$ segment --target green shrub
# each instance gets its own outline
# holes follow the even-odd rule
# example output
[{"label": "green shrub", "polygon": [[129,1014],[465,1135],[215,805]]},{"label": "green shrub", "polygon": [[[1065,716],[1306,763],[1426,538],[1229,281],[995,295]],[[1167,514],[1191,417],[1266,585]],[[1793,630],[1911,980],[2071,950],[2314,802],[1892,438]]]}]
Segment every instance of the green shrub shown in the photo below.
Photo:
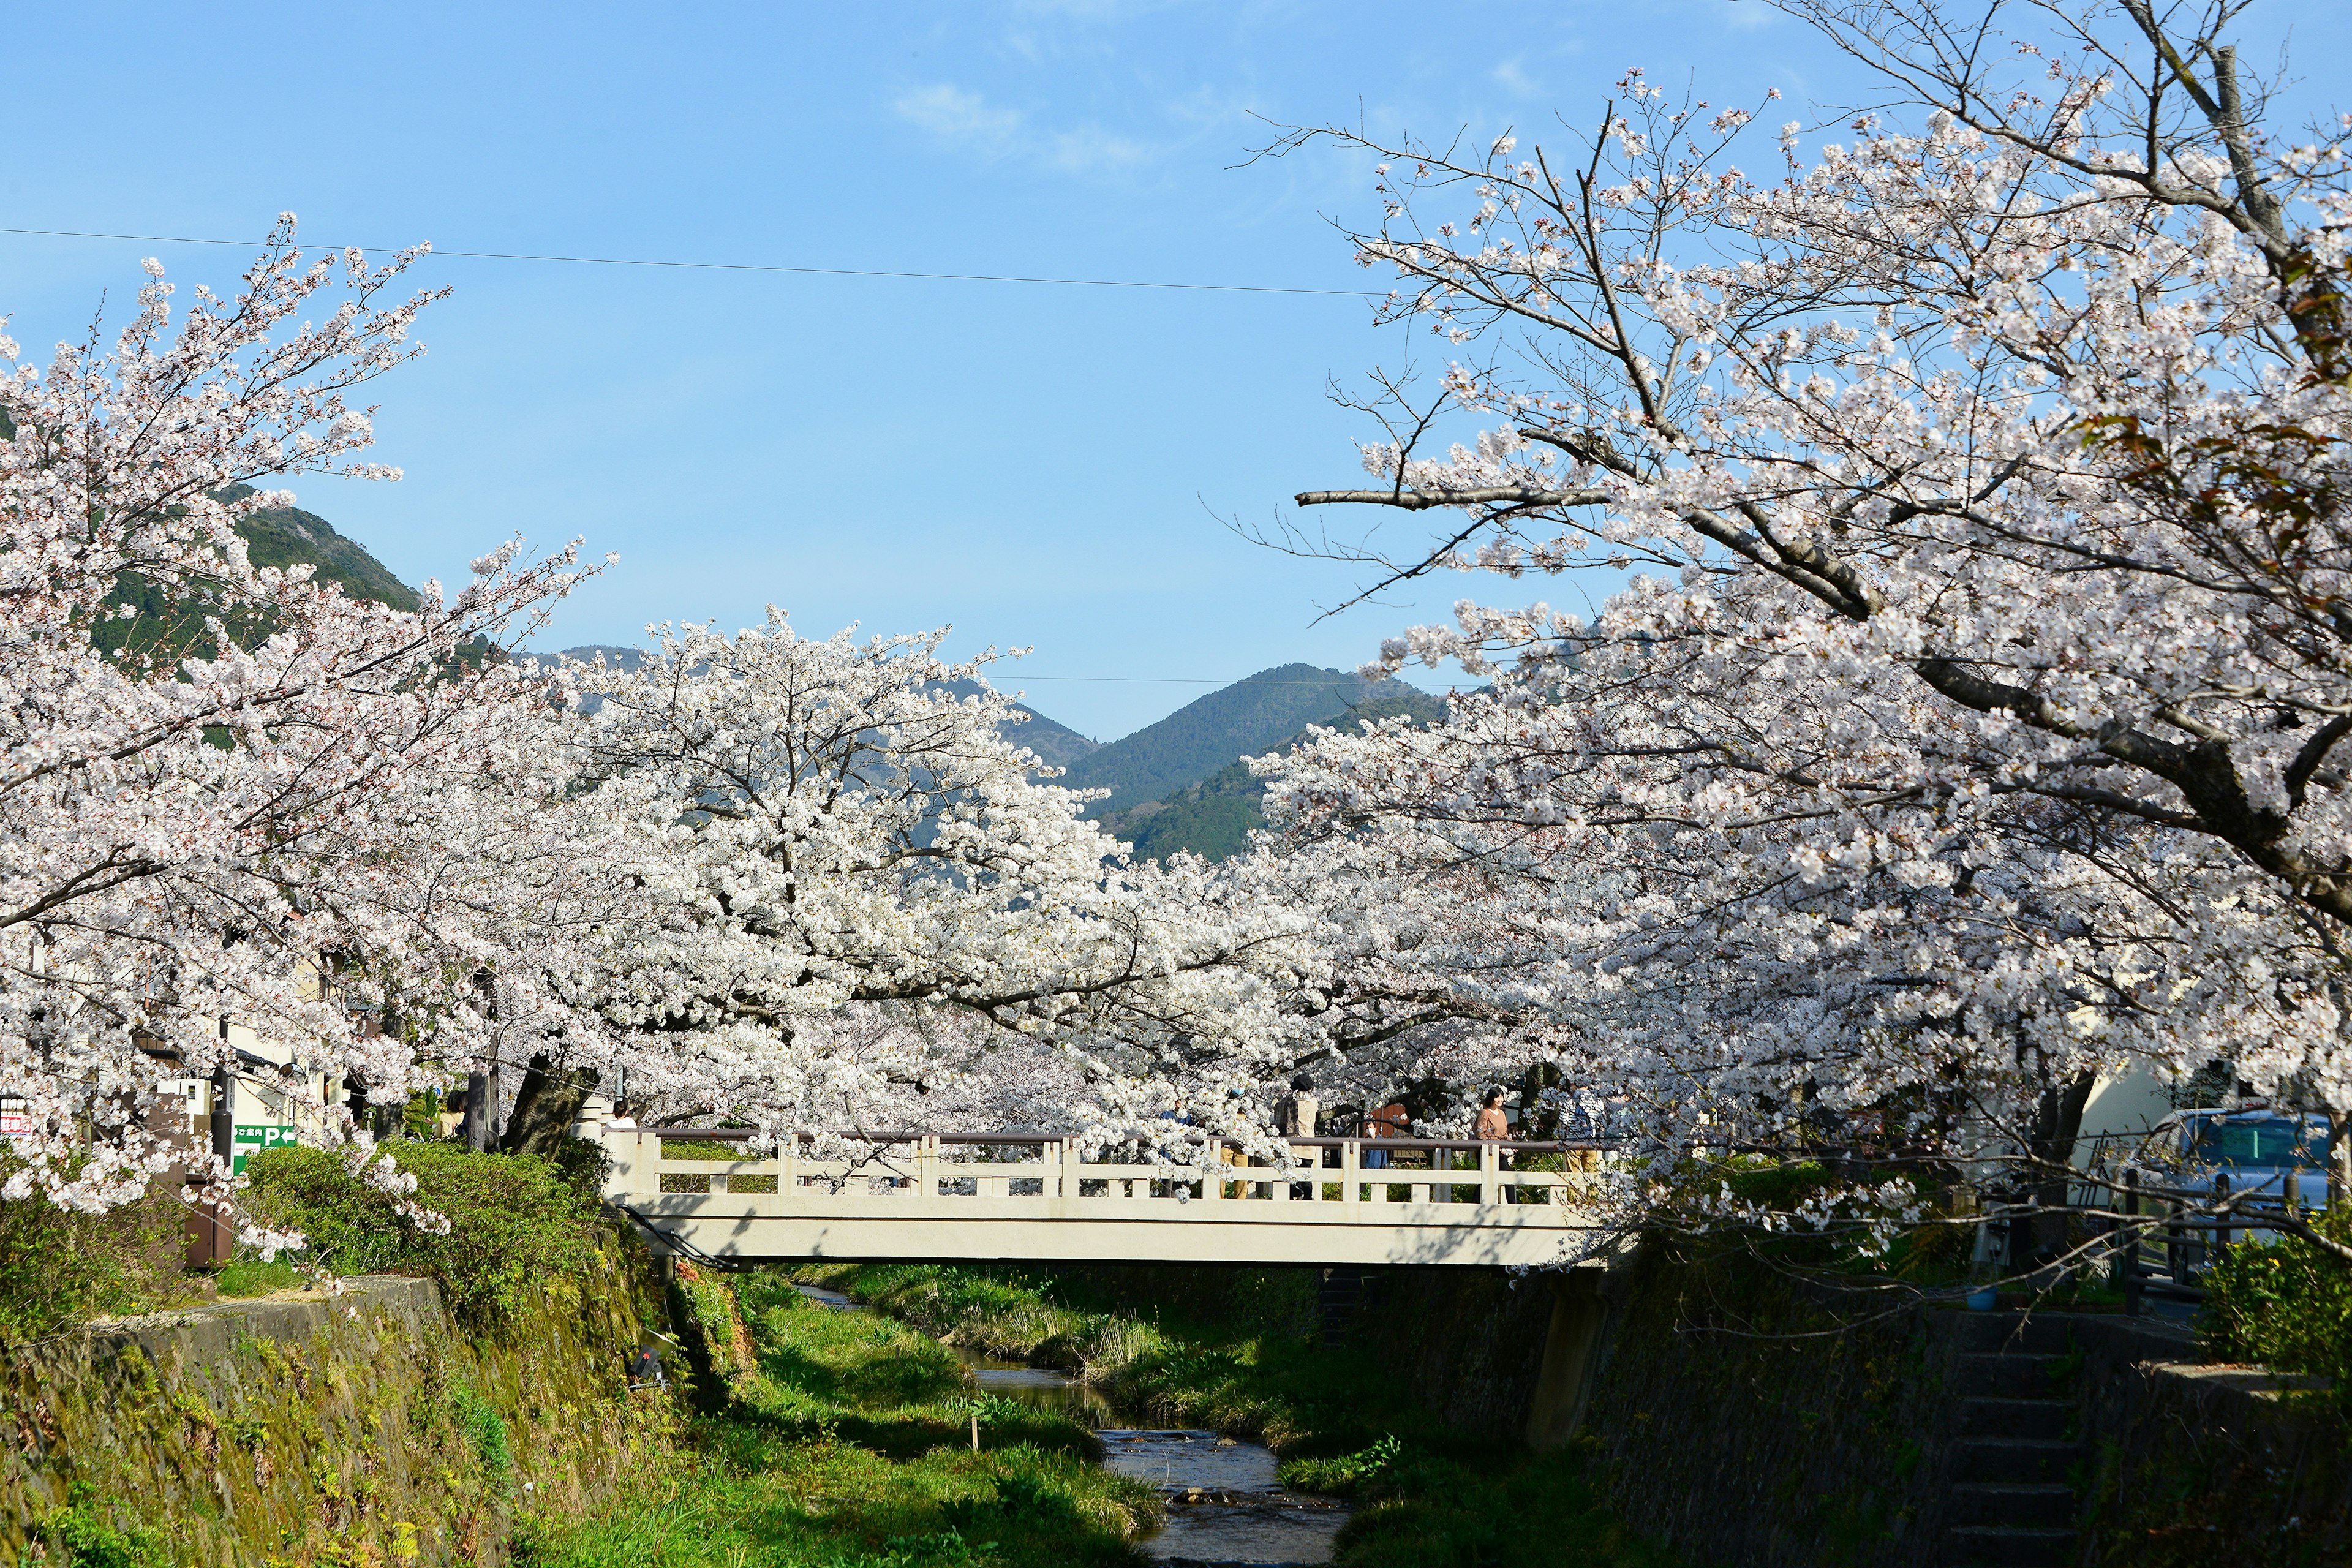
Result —
[{"label": "green shrub", "polygon": [[1357,1453],[1336,1458],[1300,1457],[1283,1459],[1279,1471],[1280,1483],[1286,1488],[1307,1492],[1331,1495],[1349,1495],[1388,1471],[1398,1463],[1402,1452],[1400,1439],[1392,1434]]},{"label": "green shrub", "polygon": [[396,1141],[384,1145],[396,1167],[418,1179],[414,1203],[447,1219],[446,1234],[436,1234],[405,1215],[388,1194],[350,1174],[340,1153],[291,1146],[264,1152],[247,1162],[248,1202],[268,1223],[303,1232],[311,1257],[340,1274],[399,1273],[434,1278],[451,1310],[470,1325],[486,1328],[506,1320],[531,1289],[551,1276],[584,1274],[592,1265],[604,1223],[593,1186],[576,1180],[558,1163],[531,1156],[476,1153],[452,1143]]},{"label": "green shrub", "polygon": [[[186,1211],[173,1194],[157,1190],[138,1203],[96,1215],[62,1210],[39,1194],[0,1203],[0,1342],[37,1338],[93,1317],[142,1310],[153,1306],[181,1285],[183,1239]],[[11,1155],[0,1154],[0,1179],[22,1165]]]},{"label": "green shrub", "polygon": [[117,1529],[97,1510],[94,1492],[87,1482],[71,1483],[68,1507],[52,1512],[41,1521],[34,1535],[43,1547],[61,1555],[52,1559],[65,1568],[161,1568],[165,1560],[163,1543],[155,1531],[144,1528]]},{"label": "green shrub", "polygon": [[[2281,1372],[2318,1374],[2332,1379],[2336,1399],[2352,1405],[2352,1267],[2303,1238],[2283,1237],[2271,1242],[2242,1241],[2228,1248],[2205,1276],[2206,1297],[2200,1330],[2214,1360],[2260,1363]],[[2352,1209],[2339,1207],[2314,1218],[2315,1228],[2337,1242],[2352,1243]]]}]

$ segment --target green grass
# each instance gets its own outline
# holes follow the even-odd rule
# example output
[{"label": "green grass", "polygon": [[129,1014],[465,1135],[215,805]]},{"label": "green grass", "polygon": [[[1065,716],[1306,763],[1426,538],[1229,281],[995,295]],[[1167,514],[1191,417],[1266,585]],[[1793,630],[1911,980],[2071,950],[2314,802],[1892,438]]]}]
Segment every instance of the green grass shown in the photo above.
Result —
[{"label": "green grass", "polygon": [[1407,1447],[1353,1488],[1359,1511],[1343,1529],[1337,1543],[1337,1562],[1346,1568],[1464,1568],[1559,1563],[1609,1568],[1671,1568],[1677,1560],[1633,1534],[1588,1478],[1589,1451],[1575,1444],[1553,1454],[1520,1457],[1504,1465],[1483,1464]]},{"label": "green grass", "polygon": [[956,1344],[990,1354],[1076,1372],[1141,1421],[1206,1427],[1258,1439],[1283,1452],[1348,1452],[1377,1441],[1394,1425],[1431,1426],[1432,1417],[1391,1402],[1376,1412],[1362,1391],[1391,1382],[1378,1356],[1360,1350],[1324,1350],[1312,1336],[1310,1276],[1276,1269],[1224,1278],[1213,1290],[1165,1290],[1161,1305],[1140,1310],[1087,1275],[917,1265],[811,1265],[794,1271],[794,1277],[838,1289]]},{"label": "green grass", "polygon": [[250,1298],[301,1288],[305,1282],[299,1269],[286,1261],[237,1260],[223,1266],[213,1277],[217,1294],[224,1298]]},{"label": "green grass", "polygon": [[[758,1366],[737,1379],[729,1411],[697,1424],[694,1448],[645,1483],[625,1507],[590,1523],[534,1521],[517,1542],[517,1563],[541,1568],[920,1568],[959,1563],[995,1568],[1128,1568],[1138,1560],[1129,1542],[1150,1524],[1153,1504],[1148,1489],[1093,1468],[1094,1436],[1071,1419],[1006,1401],[979,1399],[951,1352],[937,1342],[881,1316],[832,1312],[809,1303],[777,1278],[752,1276],[739,1289]],[[982,1415],[980,1452],[971,1449],[973,1414]]]},{"label": "green grass", "polygon": [[1310,1276],[1297,1270],[1238,1271],[1207,1279],[1194,1272],[1192,1290],[1171,1289],[1169,1276],[1148,1279],[1154,1316],[1088,1274],[911,1265],[811,1265],[793,1271],[970,1348],[1081,1373],[1126,1409],[1152,1423],[1202,1426],[1261,1438],[1281,1454],[1285,1486],[1351,1497],[1361,1510],[1339,1537],[1340,1568],[1475,1568],[1561,1561],[1599,1568],[1672,1568],[1675,1559],[1634,1537],[1588,1477],[1591,1456],[1583,1447],[1547,1455],[1444,1433],[1432,1414],[1398,1394],[1393,1369],[1364,1350],[1325,1350],[1312,1334]]}]

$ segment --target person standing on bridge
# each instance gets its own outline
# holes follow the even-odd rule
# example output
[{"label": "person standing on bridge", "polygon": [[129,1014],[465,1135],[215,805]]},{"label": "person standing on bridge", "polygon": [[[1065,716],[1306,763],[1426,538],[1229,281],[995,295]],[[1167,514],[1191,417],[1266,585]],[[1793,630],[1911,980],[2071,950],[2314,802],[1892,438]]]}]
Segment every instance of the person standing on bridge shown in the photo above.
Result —
[{"label": "person standing on bridge", "polygon": [[[1291,1079],[1290,1093],[1276,1104],[1275,1131],[1285,1139],[1315,1137],[1319,1109],[1311,1078],[1302,1072]],[[1293,1183],[1291,1195],[1295,1199],[1310,1199],[1315,1195],[1310,1184]],[[1306,1151],[1306,1163],[1314,1169],[1321,1166],[1320,1150]],[[1288,1157],[1294,1168],[1299,1162],[1295,1154]]]},{"label": "person standing on bridge", "polygon": [[[1363,1135],[1368,1141],[1401,1138],[1408,1123],[1409,1112],[1402,1101],[1391,1101],[1366,1115],[1363,1125]],[[1385,1169],[1391,1166],[1391,1152],[1384,1149],[1368,1148],[1363,1152],[1362,1165],[1368,1169]]]},{"label": "person standing on bridge", "polygon": [[[1500,1086],[1488,1089],[1475,1121],[1474,1137],[1480,1142],[1509,1142],[1513,1136],[1505,1105],[1506,1092]],[[1508,1155],[1498,1155],[1498,1167],[1509,1169]]]},{"label": "person standing on bridge", "polygon": [[1479,1142],[1507,1142],[1513,1138],[1505,1107],[1506,1090],[1496,1086],[1487,1091],[1476,1120],[1474,1136]]}]

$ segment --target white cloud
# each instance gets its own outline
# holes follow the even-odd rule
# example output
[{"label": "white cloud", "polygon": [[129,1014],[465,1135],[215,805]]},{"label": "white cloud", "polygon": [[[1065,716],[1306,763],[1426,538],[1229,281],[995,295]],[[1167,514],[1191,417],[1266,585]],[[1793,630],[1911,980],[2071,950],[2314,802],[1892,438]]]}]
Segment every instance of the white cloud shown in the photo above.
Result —
[{"label": "white cloud", "polygon": [[1524,72],[1519,59],[1516,58],[1500,63],[1489,73],[1492,79],[1507,91],[1519,97],[1532,98],[1541,96],[1541,88]]},{"label": "white cloud", "polygon": [[947,82],[908,89],[892,102],[898,115],[936,140],[961,153],[988,159],[1013,157],[1063,174],[1080,174],[1129,171],[1160,158],[1168,149],[1162,142],[1120,134],[1090,121],[1067,131],[1052,132],[1033,125],[1021,110],[992,105],[982,94]]},{"label": "white cloud", "polygon": [[1053,136],[1042,151],[1044,161],[1058,170],[1073,174],[1131,168],[1157,157],[1160,149],[1150,143],[1106,132],[1090,123],[1076,130]]},{"label": "white cloud", "polygon": [[947,82],[909,89],[896,100],[892,107],[903,118],[932,136],[988,156],[1001,155],[1013,145],[1023,131],[1023,115],[1017,110],[991,106],[981,94]]}]

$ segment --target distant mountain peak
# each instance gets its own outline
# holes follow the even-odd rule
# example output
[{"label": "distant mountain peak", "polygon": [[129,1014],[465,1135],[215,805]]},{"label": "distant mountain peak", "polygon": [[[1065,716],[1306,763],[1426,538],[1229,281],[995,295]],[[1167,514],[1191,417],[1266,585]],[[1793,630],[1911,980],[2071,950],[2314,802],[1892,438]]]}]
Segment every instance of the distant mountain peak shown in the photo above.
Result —
[{"label": "distant mountain peak", "polygon": [[1209,777],[1241,757],[1261,754],[1291,741],[1310,724],[1337,722],[1365,704],[1412,690],[1395,680],[1372,681],[1355,674],[1294,662],[1266,669],[1203,696],[1152,725],[1090,752],[1071,765],[1066,783],[1075,787],[1108,788],[1111,795],[1090,809],[1098,817],[1129,812],[1149,801],[1168,801],[1175,793]]}]

